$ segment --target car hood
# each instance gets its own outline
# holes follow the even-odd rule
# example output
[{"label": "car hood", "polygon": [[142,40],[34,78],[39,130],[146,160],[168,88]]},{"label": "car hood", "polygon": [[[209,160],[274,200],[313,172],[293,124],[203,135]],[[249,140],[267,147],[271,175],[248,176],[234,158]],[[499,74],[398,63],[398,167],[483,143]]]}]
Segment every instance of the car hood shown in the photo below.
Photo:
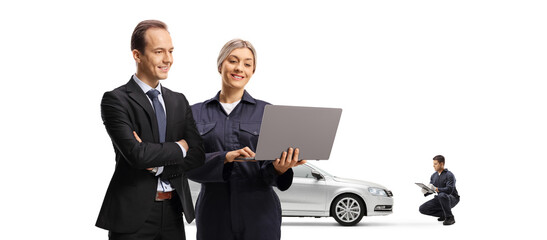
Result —
[{"label": "car hood", "polygon": [[370,187],[375,187],[384,189],[388,190],[387,188],[379,184],[371,182],[360,180],[344,178],[334,176],[333,179],[335,181],[339,182],[355,184],[360,185],[364,185]]}]

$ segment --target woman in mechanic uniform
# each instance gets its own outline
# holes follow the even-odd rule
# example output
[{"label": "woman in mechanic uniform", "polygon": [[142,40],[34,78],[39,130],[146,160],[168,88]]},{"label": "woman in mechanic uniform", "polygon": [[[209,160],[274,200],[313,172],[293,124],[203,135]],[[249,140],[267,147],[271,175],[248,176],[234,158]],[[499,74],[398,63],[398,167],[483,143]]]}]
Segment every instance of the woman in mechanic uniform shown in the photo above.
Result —
[{"label": "woman in mechanic uniform", "polygon": [[222,79],[222,90],[213,98],[191,106],[198,130],[203,138],[206,155],[205,165],[188,173],[189,178],[202,184],[196,207],[197,240],[223,239],[254,240],[278,240],[281,236],[281,209],[280,202],[272,187],[275,186],[282,191],[287,190],[292,183],[293,175],[292,167],[306,163],[298,160],[299,150],[290,148],[285,152],[280,153],[281,158],[271,161],[246,161],[236,160],[237,157],[254,157],[265,105],[269,103],[253,98],[245,89],[256,68],[256,53],[254,47],[247,41],[234,39],[224,45],[217,60],[218,70]]}]

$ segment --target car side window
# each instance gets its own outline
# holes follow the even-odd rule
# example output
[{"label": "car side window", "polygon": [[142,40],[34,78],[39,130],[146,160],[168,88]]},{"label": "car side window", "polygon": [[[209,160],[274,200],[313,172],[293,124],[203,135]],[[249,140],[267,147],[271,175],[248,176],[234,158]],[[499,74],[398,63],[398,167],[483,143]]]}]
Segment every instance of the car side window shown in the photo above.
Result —
[{"label": "car side window", "polygon": [[311,169],[308,167],[304,165],[301,165],[293,168],[294,176],[294,177],[305,178],[313,178],[312,174],[311,173]]}]

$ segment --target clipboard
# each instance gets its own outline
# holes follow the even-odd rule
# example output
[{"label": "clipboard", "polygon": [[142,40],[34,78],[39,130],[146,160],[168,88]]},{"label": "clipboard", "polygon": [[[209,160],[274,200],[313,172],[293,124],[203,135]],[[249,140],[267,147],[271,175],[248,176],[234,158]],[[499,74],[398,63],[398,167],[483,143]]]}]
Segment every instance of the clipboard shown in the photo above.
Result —
[{"label": "clipboard", "polygon": [[418,186],[423,189],[427,191],[427,193],[435,194],[436,192],[435,190],[430,188],[426,185],[422,183],[414,183]]}]

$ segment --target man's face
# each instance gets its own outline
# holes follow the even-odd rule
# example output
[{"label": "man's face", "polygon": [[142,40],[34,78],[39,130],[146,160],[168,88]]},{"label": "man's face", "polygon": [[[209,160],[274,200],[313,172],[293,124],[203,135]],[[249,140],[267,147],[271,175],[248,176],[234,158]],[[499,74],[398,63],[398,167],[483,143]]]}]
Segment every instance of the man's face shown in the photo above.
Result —
[{"label": "man's face", "polygon": [[436,172],[439,172],[443,170],[444,169],[444,165],[443,163],[439,163],[437,160],[433,160],[433,165]]},{"label": "man's face", "polygon": [[137,57],[136,57],[138,65],[137,70],[137,74],[140,79],[146,82],[153,83],[168,77],[168,72],[173,62],[173,58],[172,53],[174,49],[170,35],[165,29],[155,28],[149,28],[145,34],[145,39],[146,45],[143,53],[136,53]]}]

